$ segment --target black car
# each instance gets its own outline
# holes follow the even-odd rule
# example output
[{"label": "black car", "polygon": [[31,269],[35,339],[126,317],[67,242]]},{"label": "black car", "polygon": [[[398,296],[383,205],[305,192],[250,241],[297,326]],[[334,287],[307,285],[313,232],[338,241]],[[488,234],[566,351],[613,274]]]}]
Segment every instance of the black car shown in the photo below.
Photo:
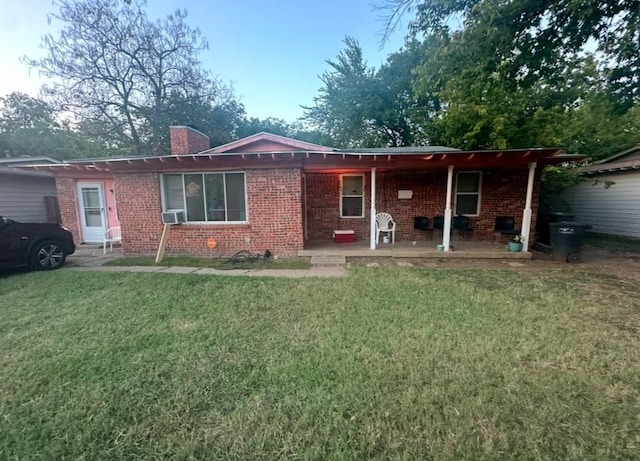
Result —
[{"label": "black car", "polygon": [[67,256],[74,253],[75,246],[71,232],[57,224],[41,223],[22,223],[0,216],[0,268],[18,267],[27,266],[37,270],[49,270],[61,267],[64,263]]}]

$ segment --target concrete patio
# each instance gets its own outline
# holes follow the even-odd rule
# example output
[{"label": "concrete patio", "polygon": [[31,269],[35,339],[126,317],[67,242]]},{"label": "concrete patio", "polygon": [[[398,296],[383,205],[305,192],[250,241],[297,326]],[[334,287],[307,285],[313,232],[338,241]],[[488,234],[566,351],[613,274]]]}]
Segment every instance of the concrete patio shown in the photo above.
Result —
[{"label": "concrete patio", "polygon": [[350,243],[338,243],[328,240],[326,241],[314,241],[305,243],[305,249],[298,252],[298,256],[316,257],[320,256],[369,257],[416,258],[442,258],[465,259],[514,259],[521,260],[532,259],[532,253],[527,251],[519,252],[509,252],[505,243],[471,241],[452,241],[452,251],[438,251],[437,246],[441,241],[430,240],[412,241],[397,241],[393,244],[386,244],[380,243],[374,251],[369,248],[369,242],[363,240]]}]

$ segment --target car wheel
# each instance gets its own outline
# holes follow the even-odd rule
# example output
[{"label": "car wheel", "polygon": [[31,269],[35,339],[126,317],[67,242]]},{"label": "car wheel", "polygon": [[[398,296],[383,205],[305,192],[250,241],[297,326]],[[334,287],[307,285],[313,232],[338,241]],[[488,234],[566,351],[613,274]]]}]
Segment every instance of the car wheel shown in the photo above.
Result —
[{"label": "car wheel", "polygon": [[31,256],[31,267],[36,270],[52,270],[60,267],[65,263],[66,255],[61,247],[56,241],[45,241],[37,244],[33,249]]}]

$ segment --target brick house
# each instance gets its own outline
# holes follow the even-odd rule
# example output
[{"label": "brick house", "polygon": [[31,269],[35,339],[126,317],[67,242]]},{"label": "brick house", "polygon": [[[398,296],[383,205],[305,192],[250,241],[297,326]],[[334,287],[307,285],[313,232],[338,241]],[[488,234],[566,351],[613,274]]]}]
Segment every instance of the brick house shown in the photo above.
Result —
[{"label": "brick house", "polygon": [[[216,240],[215,256],[228,256],[242,249],[261,253],[268,249],[275,254],[287,257],[295,256],[312,242],[332,240],[335,230],[352,229],[356,240],[369,242],[370,249],[375,249],[375,212],[389,212],[397,223],[396,240],[422,241],[440,237],[447,248],[455,215],[466,216],[473,231],[468,238],[489,242],[495,238],[494,225],[496,216],[513,216],[528,242],[535,228],[541,172],[544,166],[573,160],[575,156],[562,155],[558,149],[539,148],[511,150],[465,151],[436,146],[340,150],[265,133],[261,133],[211,149],[205,135],[189,127],[171,127],[171,155],[69,162],[37,167],[55,174],[63,224],[72,231],[77,242],[101,242],[105,228],[121,224],[124,254],[156,254],[163,230],[162,213],[171,210],[184,210],[186,222],[172,226],[166,249],[167,254],[212,255],[206,243],[212,238]],[[438,237],[415,229],[416,219],[442,216],[443,226]]]}]

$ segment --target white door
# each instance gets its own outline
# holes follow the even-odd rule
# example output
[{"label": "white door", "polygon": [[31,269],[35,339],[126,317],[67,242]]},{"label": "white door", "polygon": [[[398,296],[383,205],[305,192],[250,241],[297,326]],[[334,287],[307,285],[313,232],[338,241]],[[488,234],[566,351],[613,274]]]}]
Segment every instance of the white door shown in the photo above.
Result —
[{"label": "white door", "polygon": [[78,193],[80,210],[81,228],[84,243],[103,243],[106,229],[104,190],[102,183],[78,183]]}]

